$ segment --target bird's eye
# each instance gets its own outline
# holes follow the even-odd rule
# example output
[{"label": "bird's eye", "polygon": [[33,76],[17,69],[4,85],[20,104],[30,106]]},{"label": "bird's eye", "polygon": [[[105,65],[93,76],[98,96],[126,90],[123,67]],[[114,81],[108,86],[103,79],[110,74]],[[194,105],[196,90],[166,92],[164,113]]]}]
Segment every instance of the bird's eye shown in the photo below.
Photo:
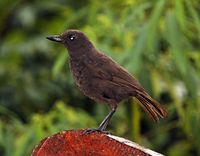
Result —
[{"label": "bird's eye", "polygon": [[75,40],[76,36],[74,35],[70,35],[69,37],[70,41],[71,41]]}]

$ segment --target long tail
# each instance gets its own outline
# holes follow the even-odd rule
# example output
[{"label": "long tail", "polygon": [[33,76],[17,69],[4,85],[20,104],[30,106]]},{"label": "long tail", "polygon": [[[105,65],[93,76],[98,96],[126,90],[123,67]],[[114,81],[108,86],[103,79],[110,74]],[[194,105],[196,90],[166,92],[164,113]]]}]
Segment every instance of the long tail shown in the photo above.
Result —
[{"label": "long tail", "polygon": [[153,120],[157,122],[158,122],[160,118],[164,118],[167,117],[167,111],[163,108],[162,107],[157,101],[152,98],[147,94],[139,93],[141,94],[137,94],[136,98],[141,102],[140,104],[147,113],[152,119]]}]

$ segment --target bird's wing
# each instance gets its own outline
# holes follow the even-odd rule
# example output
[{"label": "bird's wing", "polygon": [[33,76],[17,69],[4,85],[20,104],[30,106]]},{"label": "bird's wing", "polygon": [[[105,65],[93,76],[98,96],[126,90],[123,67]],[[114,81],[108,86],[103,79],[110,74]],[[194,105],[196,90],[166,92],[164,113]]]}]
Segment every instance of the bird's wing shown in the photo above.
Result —
[{"label": "bird's wing", "polygon": [[94,76],[99,78],[100,79],[104,79],[112,82],[113,83],[135,89],[136,90],[143,92],[144,90],[144,89],[134,77],[129,74],[126,70],[114,61],[111,58],[104,55],[101,55],[95,66],[95,69],[93,74]]}]

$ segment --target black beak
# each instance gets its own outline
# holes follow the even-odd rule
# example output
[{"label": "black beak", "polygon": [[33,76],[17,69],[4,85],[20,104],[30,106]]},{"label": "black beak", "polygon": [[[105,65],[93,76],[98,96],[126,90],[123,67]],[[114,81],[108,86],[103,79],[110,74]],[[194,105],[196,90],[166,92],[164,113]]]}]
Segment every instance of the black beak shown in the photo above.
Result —
[{"label": "black beak", "polygon": [[46,37],[48,39],[52,41],[58,42],[62,42],[62,40],[59,35],[55,35]]}]

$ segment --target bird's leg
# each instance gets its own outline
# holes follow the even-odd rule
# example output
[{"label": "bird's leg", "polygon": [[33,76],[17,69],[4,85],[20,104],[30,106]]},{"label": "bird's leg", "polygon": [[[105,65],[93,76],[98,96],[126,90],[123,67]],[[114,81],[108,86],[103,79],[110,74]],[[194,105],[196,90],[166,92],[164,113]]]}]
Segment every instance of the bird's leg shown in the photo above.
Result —
[{"label": "bird's leg", "polygon": [[104,132],[109,122],[116,110],[116,108],[112,108],[108,115],[107,115],[101,123],[98,128],[90,129],[86,129],[88,130],[84,131],[84,134],[88,134],[96,131],[103,132]]},{"label": "bird's leg", "polygon": [[112,109],[109,113],[104,119],[101,123],[98,128],[100,131],[104,131],[106,128],[109,122],[116,110],[117,109]]}]

